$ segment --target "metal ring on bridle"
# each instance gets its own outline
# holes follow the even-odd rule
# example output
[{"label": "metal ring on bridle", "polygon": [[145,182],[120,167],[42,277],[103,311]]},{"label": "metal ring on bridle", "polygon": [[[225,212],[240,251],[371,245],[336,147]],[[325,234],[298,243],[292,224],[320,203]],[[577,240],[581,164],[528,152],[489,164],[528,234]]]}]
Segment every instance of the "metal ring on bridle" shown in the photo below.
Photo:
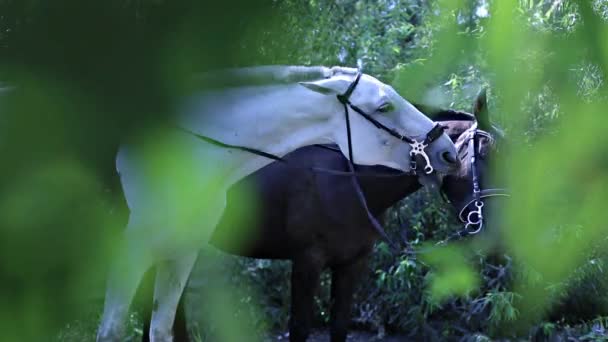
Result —
[{"label": "metal ring on bridle", "polygon": [[[486,189],[480,191],[479,199],[481,200],[485,198],[496,197],[510,197],[510,194],[504,189]],[[467,218],[466,220],[467,209],[478,200],[472,199],[466,203],[459,212],[458,215],[459,220],[464,223],[468,222]]]},{"label": "metal ring on bridle", "polygon": [[[476,209],[469,212],[467,216],[467,222],[465,226],[465,229],[470,235],[479,233],[483,226],[483,214],[482,209],[485,204],[481,201],[475,201]],[[477,229],[473,230],[469,230],[469,226],[477,226]]]}]

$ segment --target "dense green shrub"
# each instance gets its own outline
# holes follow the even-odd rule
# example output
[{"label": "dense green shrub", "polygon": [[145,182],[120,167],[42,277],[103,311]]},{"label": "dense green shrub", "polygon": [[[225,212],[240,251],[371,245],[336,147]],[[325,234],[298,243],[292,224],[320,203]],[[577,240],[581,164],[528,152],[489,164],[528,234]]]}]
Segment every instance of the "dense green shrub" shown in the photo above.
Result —
[{"label": "dense green shrub", "polygon": [[[414,336],[432,338],[439,336],[467,336],[481,340],[484,334],[495,335],[512,334],[502,326],[519,318],[520,313],[516,305],[522,298],[513,288],[513,283],[520,279],[543,281],[542,276],[526,265],[506,255],[493,255],[481,250],[468,256],[468,260],[480,274],[481,285],[466,296],[437,303],[429,297],[428,288],[434,269],[410,252],[395,256],[381,242],[376,247],[370,263],[369,271],[357,293],[353,313],[354,321],[358,326],[376,330],[381,334],[387,331],[405,332]],[[407,7],[410,11],[396,11],[399,15],[385,14],[387,2],[342,1],[338,4],[312,1],[310,6],[303,5],[314,20],[331,30],[315,30],[304,49],[319,53],[303,54],[311,62],[352,64],[359,60],[365,70],[381,77],[395,77],[399,88],[400,72],[426,63],[426,59],[435,51],[441,24],[432,17],[453,18],[461,34],[480,40],[485,37],[489,10],[495,3],[491,1],[470,1],[447,16],[436,14],[444,9],[436,2],[422,4],[415,1],[397,1],[390,4]],[[505,128],[510,140],[521,138],[531,144],[538,135],[555,133],[555,122],[563,113],[551,82],[543,83],[535,90],[528,93],[520,104],[521,110],[528,113],[528,120],[522,133],[512,126],[511,114],[501,110],[505,99],[493,90],[492,80],[495,76],[487,64],[487,52],[482,49],[473,49],[464,57],[427,80],[426,88],[413,99],[469,111],[475,95],[483,86],[490,89],[490,110],[492,120]],[[601,321],[573,329],[564,322],[579,323],[581,319],[590,320],[605,314],[606,306],[604,293],[606,288],[602,266],[605,259],[597,255],[588,254],[587,262],[563,282],[550,284],[547,295],[552,297],[553,309],[541,308],[555,322],[542,324],[529,333],[538,336],[555,335],[557,331],[564,336],[600,336]],[[386,215],[386,225],[396,240],[401,238],[400,228],[408,226],[409,248],[418,248],[426,241],[441,239],[460,227],[449,207],[430,191],[421,191],[396,205]],[[519,1],[513,13],[534,30],[567,36],[576,30],[582,20],[577,3],[557,1]],[[564,71],[577,86],[577,94],[584,101],[596,102],[602,100],[604,76],[597,65],[584,60]],[[317,314],[319,323],[327,323],[328,293],[328,278],[324,276]],[[542,57],[532,54],[520,56],[522,69],[539,65],[529,62]],[[606,4],[597,0],[593,7],[601,13]],[[327,45],[319,44],[318,40],[331,42]],[[273,288],[271,282],[261,287]],[[385,24],[388,17],[391,21],[390,25]]]}]

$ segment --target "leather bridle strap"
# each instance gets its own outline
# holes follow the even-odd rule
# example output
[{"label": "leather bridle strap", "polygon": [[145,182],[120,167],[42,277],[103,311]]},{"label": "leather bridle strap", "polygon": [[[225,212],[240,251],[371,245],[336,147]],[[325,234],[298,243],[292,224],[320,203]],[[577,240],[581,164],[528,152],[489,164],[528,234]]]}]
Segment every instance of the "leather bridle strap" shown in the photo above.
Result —
[{"label": "leather bridle strap", "polygon": [[241,150],[247,152],[271,159],[277,161],[284,163],[288,162],[283,158],[267,152],[262,151],[257,149],[239,145],[234,145],[225,143],[220,141],[197,133],[178,126],[174,126],[178,129],[208,143],[224,148]]},{"label": "leather bridle strap", "polygon": [[348,166],[351,173],[351,182],[352,184],[358,199],[364,210],[372,226],[384,241],[386,242],[393,253],[398,253],[400,250],[399,246],[391,239],[378,221],[371,213],[368,206],[364,195],[356,175],[353,162],[347,162]]},{"label": "leather bridle strap", "polygon": [[382,226],[372,214],[369,209],[364,195],[356,175],[352,145],[352,140],[350,122],[350,117],[348,107],[350,107],[357,112],[367,118],[373,123],[381,124],[352,104],[349,99],[360,80],[362,74],[358,72],[354,80],[343,94],[337,95],[337,99],[343,104],[347,131],[348,151],[349,155],[348,166],[351,176],[351,182],[355,191],[358,200],[366,214],[373,228],[389,246],[393,253],[399,253],[399,248],[388,235]]},{"label": "leather bridle strap", "polygon": [[358,72],[354,80],[343,94],[337,95],[337,99],[342,103],[344,107],[348,141],[349,155],[350,161],[354,163],[350,129],[350,119],[348,109],[349,107],[379,129],[382,129],[390,135],[400,140],[409,144],[411,148],[410,155],[410,166],[412,170],[416,171],[417,167],[415,160],[415,155],[421,155],[426,162],[424,170],[428,175],[434,171],[429,159],[424,150],[427,146],[441,136],[445,128],[437,122],[433,127],[426,135],[421,142],[400,133],[395,129],[388,127],[377,120],[357,106],[353,104],[349,99],[360,80],[362,73]]},{"label": "leather bridle strap", "polygon": [[476,152],[477,150],[476,145],[477,123],[474,123],[475,127],[473,130],[471,139],[468,145],[468,152],[471,159],[472,176],[473,190],[473,197],[476,201],[480,200],[480,192],[479,179],[476,164],[476,156],[477,158]]},{"label": "leather bridle strap", "polygon": [[350,118],[347,105],[353,107],[349,100],[349,99],[360,80],[362,73],[358,72],[353,82],[349,86],[346,91],[342,94],[337,95],[337,99],[343,104],[344,109],[347,133],[349,160],[351,164],[354,164],[354,160],[352,146],[351,127],[350,122]]},{"label": "leather bridle strap", "polygon": [[[174,127],[207,143],[218,146],[223,148],[234,149],[258,155],[282,163],[291,168],[303,169],[307,169],[314,172],[329,174],[335,176],[352,176],[352,172],[348,171],[342,171],[316,167],[301,167],[293,165],[283,158],[267,152],[252,148],[238,145],[227,144],[212,138],[205,136],[196,133],[178,126]],[[402,177],[408,173],[403,172],[391,172],[393,173],[373,174],[364,174],[354,173],[359,177],[370,177],[383,178]],[[314,145],[314,146],[334,151],[337,153],[341,153],[340,149],[322,145]]]},{"label": "leather bridle strap", "polygon": [[444,132],[446,128],[446,127],[439,124],[440,123],[435,123],[435,124],[432,129],[428,132],[423,143],[423,144],[427,145],[433,142],[441,136]]},{"label": "leather bridle strap", "polygon": [[[366,119],[376,127],[385,131],[392,136],[396,138],[409,144],[416,142],[407,136],[400,134],[396,129],[390,128],[383,124],[366,113],[361,109],[347,100],[343,103],[341,99],[342,103],[349,106],[352,109]],[[340,100],[340,96],[338,99]]]},{"label": "leather bridle strap", "polygon": [[342,94],[337,95],[337,99],[344,105],[347,121],[347,126],[349,125],[348,120],[347,106],[349,107],[359,114],[374,125],[376,127],[385,131],[394,137],[405,142],[410,144],[415,142],[414,140],[406,136],[399,133],[396,129],[390,128],[380,122],[355,105],[351,103],[349,99],[360,80],[362,73],[358,72],[353,82],[349,86],[346,91]]}]

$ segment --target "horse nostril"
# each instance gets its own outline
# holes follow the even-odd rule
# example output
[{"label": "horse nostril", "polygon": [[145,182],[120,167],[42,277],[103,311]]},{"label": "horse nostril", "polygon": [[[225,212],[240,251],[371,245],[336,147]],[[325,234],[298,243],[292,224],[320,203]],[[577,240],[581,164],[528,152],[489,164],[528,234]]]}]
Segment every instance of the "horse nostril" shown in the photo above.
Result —
[{"label": "horse nostril", "polygon": [[459,162],[457,158],[456,154],[450,151],[446,151],[441,154],[442,159],[448,164],[455,165],[457,165]]}]

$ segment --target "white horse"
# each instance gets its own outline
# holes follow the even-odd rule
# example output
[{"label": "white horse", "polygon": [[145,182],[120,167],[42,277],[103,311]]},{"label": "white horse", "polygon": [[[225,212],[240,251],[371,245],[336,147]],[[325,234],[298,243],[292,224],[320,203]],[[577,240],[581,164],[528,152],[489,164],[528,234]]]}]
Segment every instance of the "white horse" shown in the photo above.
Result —
[{"label": "white horse", "polygon": [[[349,148],[346,130],[345,107],[335,96],[346,91],[356,78],[356,70],[351,68],[299,67],[255,67],[231,73],[238,80],[268,76],[274,82],[245,86],[235,86],[199,93],[186,101],[174,126],[165,127],[123,145],[119,151],[116,163],[130,212],[128,225],[109,278],[104,311],[97,337],[97,341],[120,341],[131,300],[145,271],[154,264],[157,268],[150,335],[151,341],[172,341],[171,330],[177,305],[199,249],[206,244],[224,210],[226,190],[235,182],[272,161],[265,157],[237,149],[222,147],[200,138],[204,136],[225,144],[244,146],[282,156],[302,146],[320,143],[336,143],[346,156]],[[353,158],[358,165],[383,165],[405,171],[409,171],[411,146],[396,138],[394,133],[421,138],[434,127],[434,123],[388,86],[368,75],[362,75],[349,98],[350,102],[371,118],[394,131],[392,135],[385,129],[380,129],[361,114],[348,107],[352,140]],[[444,134],[424,149],[434,169],[440,172],[449,172],[456,162],[456,151],[450,139]]]}]

